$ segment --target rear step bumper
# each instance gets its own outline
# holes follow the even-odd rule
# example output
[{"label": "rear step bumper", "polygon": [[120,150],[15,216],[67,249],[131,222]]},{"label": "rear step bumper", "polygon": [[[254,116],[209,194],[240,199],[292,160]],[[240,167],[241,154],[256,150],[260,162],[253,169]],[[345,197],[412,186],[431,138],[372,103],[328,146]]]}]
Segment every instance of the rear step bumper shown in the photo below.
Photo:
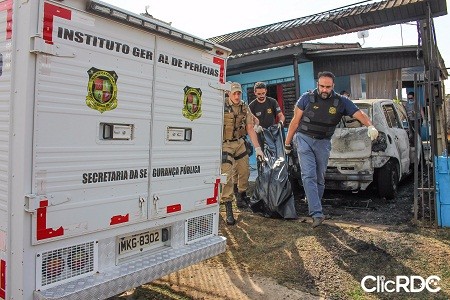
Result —
[{"label": "rear step bumper", "polygon": [[41,300],[60,299],[69,300],[92,299],[105,299],[119,294],[132,288],[148,283],[180,269],[191,265],[225,252],[226,248],[226,238],[221,236],[211,236],[195,243],[176,249],[171,249],[149,256],[143,256],[139,259],[128,262],[89,276],[79,279],[42,291],[34,291],[34,300]]}]

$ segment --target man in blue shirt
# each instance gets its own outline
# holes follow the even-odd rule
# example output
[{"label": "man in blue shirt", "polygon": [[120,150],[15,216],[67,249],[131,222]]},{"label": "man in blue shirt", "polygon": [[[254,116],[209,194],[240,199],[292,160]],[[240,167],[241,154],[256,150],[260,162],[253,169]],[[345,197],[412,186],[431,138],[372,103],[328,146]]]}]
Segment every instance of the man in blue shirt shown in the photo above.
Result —
[{"label": "man in blue shirt", "polygon": [[298,100],[294,109],[294,116],[290,123],[285,142],[285,150],[288,155],[292,149],[291,143],[295,135],[295,140],[300,164],[302,181],[308,203],[309,214],[313,219],[312,227],[314,228],[322,224],[324,217],[322,210],[321,200],[324,192],[325,184],[325,174],[331,149],[331,137],[333,134],[336,126],[344,115],[351,116],[359,121],[364,125],[368,127],[368,135],[372,140],[376,139],[378,135],[378,131],[372,124],[368,116],[362,111],[350,100],[346,97],[338,94],[334,91],[334,83],[335,77],[333,73],[327,71],[318,73],[317,87],[313,92],[304,93]]}]

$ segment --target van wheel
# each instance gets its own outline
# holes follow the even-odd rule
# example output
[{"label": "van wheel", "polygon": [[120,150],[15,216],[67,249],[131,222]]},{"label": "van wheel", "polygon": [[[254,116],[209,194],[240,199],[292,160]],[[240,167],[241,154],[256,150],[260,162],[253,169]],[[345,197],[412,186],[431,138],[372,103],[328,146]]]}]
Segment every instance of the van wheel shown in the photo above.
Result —
[{"label": "van wheel", "polygon": [[398,170],[395,161],[389,160],[385,165],[378,170],[377,175],[378,190],[379,196],[390,200],[395,198],[397,192],[399,180]]}]

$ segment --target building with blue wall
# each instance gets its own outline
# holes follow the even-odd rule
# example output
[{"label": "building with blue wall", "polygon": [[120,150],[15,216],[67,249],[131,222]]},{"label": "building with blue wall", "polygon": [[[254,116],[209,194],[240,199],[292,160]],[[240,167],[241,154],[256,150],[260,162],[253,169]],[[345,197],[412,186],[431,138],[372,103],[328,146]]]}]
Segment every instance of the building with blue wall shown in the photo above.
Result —
[{"label": "building with blue wall", "polygon": [[[401,81],[401,86],[407,91],[414,90],[413,72],[423,72],[423,62],[417,59],[417,47],[408,46],[364,49],[358,44],[328,44],[300,43],[237,55],[229,57],[227,69],[227,81],[239,82],[242,86],[243,92],[242,99],[248,104],[254,99],[253,88],[254,84],[259,81],[265,82],[268,90],[267,95],[277,100],[286,118],[286,127],[293,116],[293,110],[296,102],[300,95],[316,88],[317,73],[325,70],[333,72],[336,76],[335,85],[335,90],[338,94],[342,90],[350,91],[352,99],[365,98],[367,90],[366,74],[370,74],[372,78],[379,73],[378,77],[383,78],[385,72],[392,72],[392,70],[401,70],[397,81]],[[386,88],[382,90],[371,90],[371,98],[398,98],[397,83],[386,83]],[[417,98],[423,106],[424,105],[422,88],[419,84]],[[251,165],[256,165],[256,158],[251,156],[250,161]],[[387,86],[393,86],[392,90]]]}]

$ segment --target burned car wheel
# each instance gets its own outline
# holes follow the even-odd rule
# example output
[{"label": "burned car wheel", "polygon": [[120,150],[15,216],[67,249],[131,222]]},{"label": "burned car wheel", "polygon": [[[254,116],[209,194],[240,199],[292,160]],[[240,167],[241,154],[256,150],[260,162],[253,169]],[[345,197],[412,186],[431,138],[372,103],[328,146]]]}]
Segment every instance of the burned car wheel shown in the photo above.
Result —
[{"label": "burned car wheel", "polygon": [[397,191],[399,179],[398,169],[394,160],[390,160],[377,171],[377,180],[379,196],[390,200],[395,198]]}]

